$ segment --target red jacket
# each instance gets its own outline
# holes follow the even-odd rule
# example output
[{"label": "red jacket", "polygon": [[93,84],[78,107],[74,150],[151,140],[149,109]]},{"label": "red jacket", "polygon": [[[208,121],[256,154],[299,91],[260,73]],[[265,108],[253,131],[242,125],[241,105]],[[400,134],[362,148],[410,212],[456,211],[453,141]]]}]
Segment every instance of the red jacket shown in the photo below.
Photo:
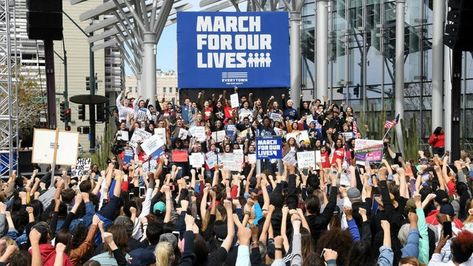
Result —
[{"label": "red jacket", "polygon": [[434,148],[444,148],[445,146],[445,135],[446,134],[442,133],[438,135],[432,134],[429,138],[428,143]]},{"label": "red jacket", "polygon": [[[56,254],[55,247],[48,243],[46,244],[40,244],[39,249],[40,247],[41,258],[43,265],[44,266],[53,266],[55,261]],[[73,265],[67,254],[63,254],[63,266],[73,266]],[[29,251],[31,254],[31,247]]]}]

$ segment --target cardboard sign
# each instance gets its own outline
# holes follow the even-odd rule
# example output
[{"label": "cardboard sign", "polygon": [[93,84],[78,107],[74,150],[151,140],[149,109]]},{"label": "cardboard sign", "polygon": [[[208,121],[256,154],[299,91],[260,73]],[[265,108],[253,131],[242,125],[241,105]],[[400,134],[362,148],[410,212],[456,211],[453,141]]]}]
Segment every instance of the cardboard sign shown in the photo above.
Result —
[{"label": "cardboard sign", "polygon": [[167,143],[166,128],[155,128],[154,131],[154,135],[158,135],[163,141],[165,143]]},{"label": "cardboard sign", "polygon": [[226,134],[225,130],[219,130],[221,131],[212,132],[212,139],[213,139],[217,142],[221,142],[225,139],[226,135]]},{"label": "cardboard sign", "polygon": [[128,142],[129,140],[129,132],[127,131],[121,130],[117,132],[117,140],[121,141],[125,141]]},{"label": "cardboard sign", "polygon": [[189,160],[189,156],[187,151],[185,150],[173,150],[172,153],[172,161],[175,162],[188,162]]},{"label": "cardboard sign", "polygon": [[192,153],[189,157],[189,162],[191,166],[195,168],[199,168],[202,167],[205,162],[205,157],[203,153]]},{"label": "cardboard sign", "polygon": [[231,94],[230,97],[231,107],[234,108],[238,108],[239,106],[239,100],[238,93],[233,93],[235,94]]},{"label": "cardboard sign", "polygon": [[298,136],[297,141],[299,143],[302,141],[306,142],[310,142],[309,135],[308,136],[308,131],[304,130],[303,132],[302,130]]},{"label": "cardboard sign", "polygon": [[271,113],[270,115],[270,119],[276,122],[282,122],[283,120],[283,118],[281,114],[277,113]]},{"label": "cardboard sign", "polygon": [[186,129],[180,128],[179,131],[178,138],[182,140],[188,139],[187,138],[189,133],[188,132]]},{"label": "cardboard sign", "polygon": [[313,151],[305,151],[303,152],[297,152],[297,160],[298,168],[301,169],[310,169],[308,168],[316,169],[316,163],[315,152]]},{"label": "cardboard sign", "polygon": [[164,152],[164,143],[162,139],[157,135],[154,135],[147,139],[140,145],[144,152],[150,157],[156,157],[161,156]]},{"label": "cardboard sign", "polygon": [[[34,129],[32,158],[32,163],[45,164],[53,164],[54,151],[54,147],[56,136],[56,130],[38,129]],[[58,132],[56,159],[56,165],[74,165],[77,163],[79,139],[79,134],[76,132]]]},{"label": "cardboard sign", "polygon": [[223,153],[219,156],[223,165],[223,169],[233,171],[241,171],[241,164],[238,159],[239,155],[237,155],[233,153]]},{"label": "cardboard sign", "polygon": [[205,127],[201,126],[195,126],[189,129],[189,133],[194,137],[200,142],[202,142],[206,141],[207,137],[205,130]]}]

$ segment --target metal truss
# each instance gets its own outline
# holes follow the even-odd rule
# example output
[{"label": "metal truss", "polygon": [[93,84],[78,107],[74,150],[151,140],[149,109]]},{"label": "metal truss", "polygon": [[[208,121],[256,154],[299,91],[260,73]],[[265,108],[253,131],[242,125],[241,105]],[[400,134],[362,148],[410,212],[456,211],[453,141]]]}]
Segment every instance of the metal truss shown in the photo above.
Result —
[{"label": "metal truss", "polygon": [[0,0],[0,177],[9,176],[17,168],[18,148],[18,98],[14,75],[16,66],[16,37],[14,1],[8,0]]}]

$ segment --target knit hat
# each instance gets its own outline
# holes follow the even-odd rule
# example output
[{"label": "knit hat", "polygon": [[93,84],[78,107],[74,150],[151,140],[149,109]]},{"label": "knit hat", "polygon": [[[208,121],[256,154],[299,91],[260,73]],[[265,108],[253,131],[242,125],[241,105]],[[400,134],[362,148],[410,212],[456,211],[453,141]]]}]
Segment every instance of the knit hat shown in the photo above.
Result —
[{"label": "knit hat", "polygon": [[347,190],[347,195],[350,200],[353,203],[362,201],[361,200],[361,193],[357,188],[353,187],[352,187]]},{"label": "knit hat", "polygon": [[166,206],[164,202],[160,201],[158,201],[153,207],[153,213],[157,214],[161,214],[165,212],[166,208]]},{"label": "knit hat", "polygon": [[174,234],[170,233],[165,233],[160,236],[159,242],[165,242],[163,241],[170,243],[173,248],[173,249],[177,248],[178,243],[178,239],[177,238]]}]

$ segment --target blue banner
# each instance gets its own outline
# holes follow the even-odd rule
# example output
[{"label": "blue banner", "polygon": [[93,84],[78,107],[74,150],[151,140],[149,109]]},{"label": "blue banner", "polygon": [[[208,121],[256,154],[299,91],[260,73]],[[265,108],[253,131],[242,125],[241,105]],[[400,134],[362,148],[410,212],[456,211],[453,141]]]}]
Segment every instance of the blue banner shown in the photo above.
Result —
[{"label": "blue banner", "polygon": [[279,137],[260,137],[256,139],[256,155],[257,159],[281,159],[282,157],[282,139]]},{"label": "blue banner", "polygon": [[178,88],[265,88],[290,87],[288,12],[178,12],[177,17],[178,72]]}]

